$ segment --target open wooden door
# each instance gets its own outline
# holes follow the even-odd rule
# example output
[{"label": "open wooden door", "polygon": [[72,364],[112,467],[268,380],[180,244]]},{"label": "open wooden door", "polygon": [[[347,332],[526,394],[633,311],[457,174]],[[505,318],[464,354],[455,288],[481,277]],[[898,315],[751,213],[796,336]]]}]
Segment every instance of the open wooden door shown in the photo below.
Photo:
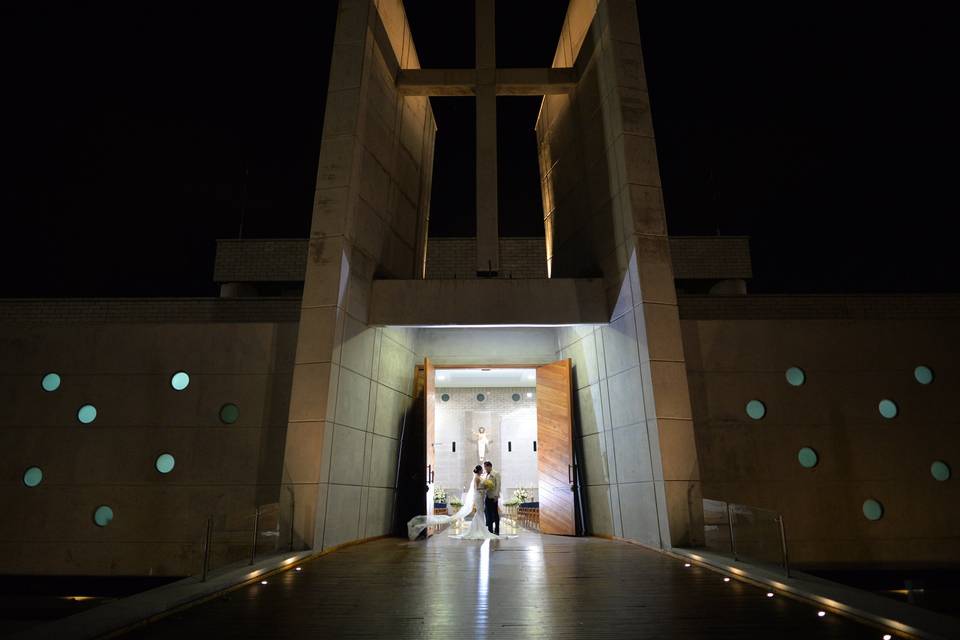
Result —
[{"label": "open wooden door", "polygon": [[572,387],[571,362],[567,359],[538,367],[536,375],[537,411],[537,459],[539,479],[539,494],[540,530],[544,533],[576,536],[574,483],[575,475],[573,451],[572,412]]},{"label": "open wooden door", "polygon": [[424,360],[424,406],[426,451],[426,471],[427,489],[425,514],[433,516],[434,501],[435,452],[434,448],[435,438],[435,418],[436,382],[435,369],[428,357]]}]

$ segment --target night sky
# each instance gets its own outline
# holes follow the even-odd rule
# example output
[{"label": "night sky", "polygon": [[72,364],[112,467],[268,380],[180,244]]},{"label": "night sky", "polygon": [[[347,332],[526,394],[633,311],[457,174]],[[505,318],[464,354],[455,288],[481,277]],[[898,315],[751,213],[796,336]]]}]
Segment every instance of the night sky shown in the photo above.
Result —
[{"label": "night sky", "polygon": [[[335,0],[318,0],[305,6],[171,3],[80,6],[32,3],[0,9],[0,54],[2,61],[0,182],[2,296],[90,296],[217,295],[211,277],[216,238],[243,237],[307,237],[309,225],[336,11]],[[756,292],[960,292],[956,252],[957,170],[956,38],[948,16],[921,12],[893,13],[872,4],[869,11],[803,4],[785,12],[781,3],[747,6],[641,2],[639,13],[670,230],[671,234],[742,234],[752,236]],[[449,98],[432,101],[439,126],[431,234],[471,235],[474,224],[473,100]],[[533,126],[539,99],[499,99],[501,231],[506,235],[543,235]],[[533,66],[550,64],[566,5],[561,0],[515,0],[498,6],[498,65]],[[423,66],[473,66],[472,2],[406,0]]]}]

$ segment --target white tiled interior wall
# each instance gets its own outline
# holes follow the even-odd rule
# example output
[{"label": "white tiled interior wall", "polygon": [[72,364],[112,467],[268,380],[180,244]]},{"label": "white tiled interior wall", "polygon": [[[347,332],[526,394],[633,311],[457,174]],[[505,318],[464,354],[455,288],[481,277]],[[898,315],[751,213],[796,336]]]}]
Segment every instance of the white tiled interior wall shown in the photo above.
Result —
[{"label": "white tiled interior wall", "polygon": [[[477,441],[478,428],[482,426],[489,441],[489,448],[484,457],[500,472],[502,481],[501,499],[508,500],[512,497],[514,489],[523,486],[535,500],[537,481],[537,459],[532,447],[536,436],[536,400],[534,388],[437,388],[435,443],[436,467],[435,484],[447,490],[448,494],[462,492],[471,478],[473,467],[480,462]],[[476,396],[483,393],[486,399],[481,403]],[[440,399],[443,394],[449,395],[449,400],[445,402]],[[519,402],[512,399],[514,394],[521,396]],[[451,449],[456,441],[456,453]]]}]

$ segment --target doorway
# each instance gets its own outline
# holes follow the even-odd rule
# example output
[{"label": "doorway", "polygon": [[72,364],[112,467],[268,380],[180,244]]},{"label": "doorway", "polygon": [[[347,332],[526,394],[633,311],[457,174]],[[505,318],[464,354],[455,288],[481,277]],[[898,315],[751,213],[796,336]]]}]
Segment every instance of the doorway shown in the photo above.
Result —
[{"label": "doorway", "polygon": [[[419,504],[418,513],[454,513],[458,502],[472,478],[474,466],[488,460],[501,475],[500,514],[530,530],[559,535],[582,535],[584,530],[579,494],[578,472],[573,443],[571,363],[568,359],[537,365],[434,365],[428,357],[415,370],[415,389],[419,410],[412,416],[401,443],[401,466],[423,480],[412,484],[420,487],[420,497],[410,496],[406,504]],[[414,459],[422,462],[422,474],[416,473]]]}]

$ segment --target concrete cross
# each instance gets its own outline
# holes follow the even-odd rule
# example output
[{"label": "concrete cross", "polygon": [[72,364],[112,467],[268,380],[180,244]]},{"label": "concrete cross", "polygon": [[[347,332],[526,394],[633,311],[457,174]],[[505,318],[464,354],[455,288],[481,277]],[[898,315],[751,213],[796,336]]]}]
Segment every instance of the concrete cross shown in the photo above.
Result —
[{"label": "concrete cross", "polygon": [[495,0],[476,0],[476,69],[411,69],[399,70],[396,87],[401,95],[414,96],[475,96],[477,101],[477,121],[476,125],[477,147],[477,276],[495,276],[499,270],[499,241],[497,192],[496,95],[539,96],[572,91],[576,84],[576,71],[572,68],[523,68],[497,69],[495,45]]}]

